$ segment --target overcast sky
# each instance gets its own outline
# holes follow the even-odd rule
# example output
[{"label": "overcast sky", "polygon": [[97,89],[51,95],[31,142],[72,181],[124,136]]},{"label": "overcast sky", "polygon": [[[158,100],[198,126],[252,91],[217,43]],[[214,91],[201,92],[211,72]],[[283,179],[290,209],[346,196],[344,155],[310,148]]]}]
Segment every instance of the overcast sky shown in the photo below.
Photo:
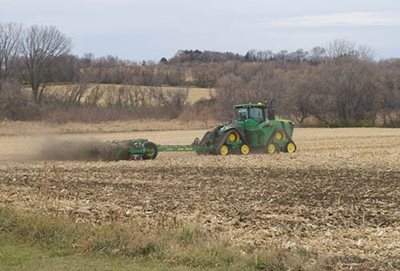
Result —
[{"label": "overcast sky", "polygon": [[158,60],[162,57],[171,58],[179,49],[192,49],[226,51],[244,54],[251,49],[279,51],[284,50],[293,51],[299,48],[309,50],[315,46],[323,46],[335,39],[346,39],[361,45],[367,45],[371,47],[376,58],[400,57],[400,0],[279,0],[169,0],[29,0],[0,0],[0,22],[17,22],[26,24],[54,25],[73,40],[73,53],[80,55],[91,52],[98,56],[111,55],[133,60]]}]

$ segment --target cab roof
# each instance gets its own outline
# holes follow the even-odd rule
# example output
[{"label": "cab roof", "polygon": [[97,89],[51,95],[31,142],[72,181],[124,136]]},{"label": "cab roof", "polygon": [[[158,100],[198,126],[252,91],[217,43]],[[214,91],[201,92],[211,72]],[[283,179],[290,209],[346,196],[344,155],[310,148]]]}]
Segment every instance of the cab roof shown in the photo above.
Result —
[{"label": "cab roof", "polygon": [[241,104],[233,106],[236,108],[234,109],[239,108],[248,108],[252,107],[265,108],[265,104],[263,103],[259,103],[255,104],[252,103],[248,104]]}]

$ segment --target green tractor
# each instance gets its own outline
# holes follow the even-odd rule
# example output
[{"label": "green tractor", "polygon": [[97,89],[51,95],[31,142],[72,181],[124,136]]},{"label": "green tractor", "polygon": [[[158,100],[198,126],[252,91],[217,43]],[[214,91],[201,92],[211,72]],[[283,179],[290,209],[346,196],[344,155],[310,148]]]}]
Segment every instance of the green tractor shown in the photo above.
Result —
[{"label": "green tractor", "polygon": [[[292,139],[294,124],[291,120],[276,119],[272,104],[267,105],[262,103],[256,104],[243,104],[235,106],[235,120],[229,123],[212,128],[207,132],[201,140],[196,139],[192,145],[194,150],[198,153],[206,153],[220,155],[227,155],[232,153],[247,154],[251,152],[265,152],[270,154],[280,152],[279,151],[293,153],[298,149]],[[266,108],[269,113],[266,114]]]},{"label": "green tractor", "polygon": [[276,119],[272,103],[260,103],[256,104],[243,104],[235,106],[235,121],[212,128],[208,130],[200,141],[197,137],[191,145],[157,145],[145,139],[140,139],[124,141],[115,141],[110,143],[108,147],[111,151],[107,151],[107,148],[102,151],[110,153],[111,160],[134,160],[138,159],[142,160],[155,159],[158,153],[167,151],[178,152],[183,152],[194,151],[199,154],[212,154],[217,155],[240,154],[248,155],[251,152],[271,153],[284,152],[294,153],[297,148],[292,139],[294,124],[291,120]]}]

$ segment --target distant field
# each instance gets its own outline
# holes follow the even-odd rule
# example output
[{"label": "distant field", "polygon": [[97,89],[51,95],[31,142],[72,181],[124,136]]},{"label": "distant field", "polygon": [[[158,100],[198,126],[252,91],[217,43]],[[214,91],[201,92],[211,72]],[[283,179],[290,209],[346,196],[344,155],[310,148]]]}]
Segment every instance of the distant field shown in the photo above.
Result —
[{"label": "distant field", "polygon": [[210,121],[191,121],[169,120],[137,119],[133,120],[125,121],[114,121],[95,123],[87,123],[71,122],[63,124],[54,124],[45,122],[27,121],[6,121],[0,122],[0,139],[3,135],[4,139],[10,136],[50,135],[59,134],[93,134],[97,133],[102,134],[124,132],[128,133],[142,131],[155,131],[178,130],[186,130],[201,129],[202,131],[206,129],[211,125],[215,125],[219,123],[218,121],[208,120]]},{"label": "distant field", "polygon": [[[213,89],[193,87],[183,88],[185,87],[177,87],[163,86],[159,88],[165,93],[173,91],[188,91],[187,103],[192,104],[202,99],[210,99],[211,96],[214,90]],[[105,93],[100,101],[100,104],[105,104],[109,96],[115,96],[118,91],[121,87],[132,91],[136,89],[140,89],[140,90],[148,93],[151,88],[156,88],[158,87],[140,86],[128,85],[106,84],[100,84],[99,89]],[[54,94],[58,94],[62,95],[64,93],[70,88],[74,86],[73,84],[66,84],[64,85],[50,85],[46,87],[45,91],[45,95],[49,93]],[[86,97],[92,92],[96,85],[92,84],[89,90],[85,95]],[[30,92],[30,88],[25,86],[25,91]]]},{"label": "distant field", "polygon": [[[49,144],[47,135],[3,136],[0,141],[0,154],[2,162],[0,166],[0,206],[12,206],[20,210],[35,211],[56,215],[61,214],[74,220],[89,223],[106,223],[111,220],[130,223],[134,222],[149,228],[172,223],[193,223],[204,226],[213,233],[222,234],[237,244],[247,244],[258,247],[290,249],[294,251],[301,250],[317,260],[328,259],[327,270],[398,270],[400,266],[400,170],[400,129],[355,128],[343,129],[295,129],[294,139],[298,146],[298,152],[293,154],[284,153],[273,155],[256,154],[247,156],[233,155],[225,157],[197,155],[193,153],[161,153],[155,161],[87,162],[83,161],[54,161],[32,160],[40,150],[42,144]],[[119,140],[137,138],[146,138],[161,144],[190,144],[195,137],[202,137],[204,130],[148,131],[105,133],[70,134],[58,135],[59,139],[72,141],[89,140]]]}]

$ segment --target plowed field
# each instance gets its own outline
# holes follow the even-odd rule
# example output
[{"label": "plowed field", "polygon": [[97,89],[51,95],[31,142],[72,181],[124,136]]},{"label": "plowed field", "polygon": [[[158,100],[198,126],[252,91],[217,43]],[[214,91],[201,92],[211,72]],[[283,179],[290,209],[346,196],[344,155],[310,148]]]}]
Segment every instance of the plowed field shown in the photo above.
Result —
[{"label": "plowed field", "polygon": [[[281,153],[274,155],[257,154],[245,156],[200,156],[193,153],[160,153],[155,161],[86,162],[82,161],[45,161],[37,155],[42,145],[49,142],[49,138],[38,136],[5,136],[0,138],[0,206],[11,206],[24,210],[36,210],[51,214],[66,215],[78,221],[101,223],[116,220],[128,221],[133,220],[148,227],[180,223],[194,223],[204,225],[212,231],[226,236],[239,244],[248,243],[257,245],[298,249],[304,248],[320,257],[332,258],[335,269],[363,268],[390,269],[400,269],[400,130],[396,129],[296,129],[294,139],[298,146],[298,152],[294,154]],[[77,140],[108,140],[134,138],[146,138],[161,144],[190,144],[194,137],[201,137],[204,131],[194,130],[190,131],[177,131],[60,135],[60,139]]]}]

